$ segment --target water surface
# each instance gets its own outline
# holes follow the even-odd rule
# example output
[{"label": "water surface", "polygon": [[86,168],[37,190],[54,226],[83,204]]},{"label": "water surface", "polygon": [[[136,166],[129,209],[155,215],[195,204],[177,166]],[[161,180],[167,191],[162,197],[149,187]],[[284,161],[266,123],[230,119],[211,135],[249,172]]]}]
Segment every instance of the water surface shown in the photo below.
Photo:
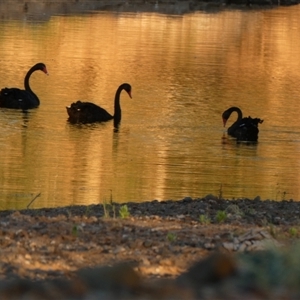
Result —
[{"label": "water surface", "polygon": [[[178,199],[188,196],[202,197],[209,193],[230,198],[260,196],[264,199],[299,199],[300,106],[299,102],[300,62],[300,6],[267,10],[200,12],[178,15],[136,12],[92,12],[83,14],[51,15],[46,18],[21,18],[3,19],[0,23],[1,58],[0,81],[2,87],[22,87],[25,72],[35,63],[41,61],[47,65],[50,77],[36,71],[31,78],[31,86],[41,99],[40,107],[27,113],[4,109],[0,109],[0,209],[13,208],[25,208],[34,197],[40,194],[30,207],[49,207],[65,205],[99,203],[112,199],[117,202]],[[113,123],[86,125],[72,125],[67,122],[66,106],[79,99],[93,101],[112,113],[114,95],[117,88],[123,81],[132,84],[132,99],[125,93],[121,94],[122,120],[118,131],[114,130]],[[241,107],[245,115],[265,119],[260,126],[259,143],[255,145],[238,144],[225,136],[221,116],[223,111],[232,105]]]}]

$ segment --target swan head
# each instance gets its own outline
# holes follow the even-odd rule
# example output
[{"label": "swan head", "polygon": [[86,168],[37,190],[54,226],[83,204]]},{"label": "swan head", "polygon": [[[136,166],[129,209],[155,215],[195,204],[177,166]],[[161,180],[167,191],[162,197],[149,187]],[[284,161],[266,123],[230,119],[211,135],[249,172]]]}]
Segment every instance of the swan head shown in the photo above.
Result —
[{"label": "swan head", "polygon": [[36,70],[40,70],[46,74],[46,75],[50,75],[49,74],[47,70],[46,65],[43,63],[38,63],[33,67],[35,71]]},{"label": "swan head", "polygon": [[131,85],[127,83],[125,83],[120,86],[122,90],[123,88],[128,94],[131,99],[132,97],[131,92],[132,90]]},{"label": "swan head", "polygon": [[228,111],[230,110],[227,110],[223,112],[222,117],[224,128],[230,116],[231,112]]}]

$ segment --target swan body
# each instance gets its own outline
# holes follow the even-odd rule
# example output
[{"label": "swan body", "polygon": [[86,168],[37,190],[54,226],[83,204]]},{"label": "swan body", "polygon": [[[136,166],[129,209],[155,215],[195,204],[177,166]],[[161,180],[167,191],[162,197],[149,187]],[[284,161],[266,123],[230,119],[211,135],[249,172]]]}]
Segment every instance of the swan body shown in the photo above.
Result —
[{"label": "swan body", "polygon": [[71,123],[84,123],[105,122],[113,119],[116,124],[121,121],[121,117],[120,94],[124,89],[128,94],[131,99],[131,86],[127,83],[122,83],[118,88],[115,95],[114,106],[114,115],[112,115],[105,110],[101,107],[95,104],[90,102],[86,102],[78,101],[73,103],[69,106],[66,107],[67,112],[69,117],[68,120]]},{"label": "swan body", "polygon": [[36,94],[32,90],[29,84],[29,80],[32,73],[38,70],[42,71],[48,75],[47,69],[44,63],[38,63],[29,69],[24,79],[24,85],[25,89],[13,88],[5,88],[1,89],[0,94],[0,107],[15,109],[21,109],[25,110],[35,108],[39,106],[40,101]]},{"label": "swan body", "polygon": [[258,124],[263,122],[264,121],[258,118],[253,118],[249,117],[245,118],[244,117],[238,125],[239,126],[235,129],[234,136],[236,137],[237,141],[245,141],[254,142],[258,140],[259,129],[258,128]]},{"label": "swan body", "polygon": [[259,129],[258,128],[258,124],[263,123],[263,120],[259,119],[260,118],[245,117],[243,118],[242,112],[240,108],[236,107],[231,107],[223,112],[222,117],[224,126],[224,128],[230,116],[233,112],[237,112],[238,115],[236,121],[227,129],[228,135],[234,137],[239,141],[249,141],[254,142],[258,140]]}]

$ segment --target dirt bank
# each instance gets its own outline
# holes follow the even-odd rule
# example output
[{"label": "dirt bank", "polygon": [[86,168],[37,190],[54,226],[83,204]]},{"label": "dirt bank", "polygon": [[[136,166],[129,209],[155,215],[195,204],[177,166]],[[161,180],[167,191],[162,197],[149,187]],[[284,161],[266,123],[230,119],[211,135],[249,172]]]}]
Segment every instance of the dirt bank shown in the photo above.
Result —
[{"label": "dirt bank", "polygon": [[[2,299],[54,299],[52,293],[56,292],[60,299],[99,299],[95,295],[103,292],[110,299],[150,299],[176,299],[186,299],[187,294],[196,299],[201,280],[210,283],[235,275],[239,263],[235,257],[243,253],[256,253],[271,245],[276,249],[292,246],[298,240],[300,227],[300,203],[292,201],[262,201],[255,199],[226,200],[211,196],[201,199],[186,198],[180,201],[155,201],[140,203],[127,203],[126,206],[113,203],[105,205],[75,206],[47,209],[0,212],[1,277],[0,294]],[[198,268],[196,263],[209,257],[213,253],[226,255],[202,262],[206,267]],[[231,290],[238,295],[242,292],[235,287]],[[178,291],[178,279],[183,288]],[[262,293],[260,288],[255,287],[257,294]],[[193,283],[198,276],[197,282],[196,289]],[[193,265],[195,270],[187,271]],[[115,296],[118,291],[122,294]]]}]

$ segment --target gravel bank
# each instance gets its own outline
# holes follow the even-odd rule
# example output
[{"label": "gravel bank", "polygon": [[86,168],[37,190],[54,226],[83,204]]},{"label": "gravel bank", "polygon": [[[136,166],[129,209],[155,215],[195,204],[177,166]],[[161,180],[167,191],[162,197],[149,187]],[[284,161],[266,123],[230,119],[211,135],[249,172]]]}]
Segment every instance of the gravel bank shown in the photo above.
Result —
[{"label": "gravel bank", "polygon": [[[204,291],[212,282],[227,282],[239,269],[239,255],[247,253],[259,254],[271,245],[275,249],[287,249],[298,241],[300,229],[300,203],[293,201],[262,201],[258,198],[250,199],[226,200],[209,195],[202,199],[186,198],[180,201],[154,201],[122,204],[112,203],[104,205],[72,206],[59,208],[0,212],[1,277],[0,294],[2,299],[48,299],[55,297],[50,293],[58,293],[60,299],[94,299],[95,294],[104,293],[110,299],[159,299],[185,299],[188,294],[190,299],[204,299],[202,284],[206,282]],[[235,286],[230,295],[244,293],[246,288],[240,290]],[[266,291],[256,287],[258,294]],[[116,296],[116,292],[122,293]]]}]

